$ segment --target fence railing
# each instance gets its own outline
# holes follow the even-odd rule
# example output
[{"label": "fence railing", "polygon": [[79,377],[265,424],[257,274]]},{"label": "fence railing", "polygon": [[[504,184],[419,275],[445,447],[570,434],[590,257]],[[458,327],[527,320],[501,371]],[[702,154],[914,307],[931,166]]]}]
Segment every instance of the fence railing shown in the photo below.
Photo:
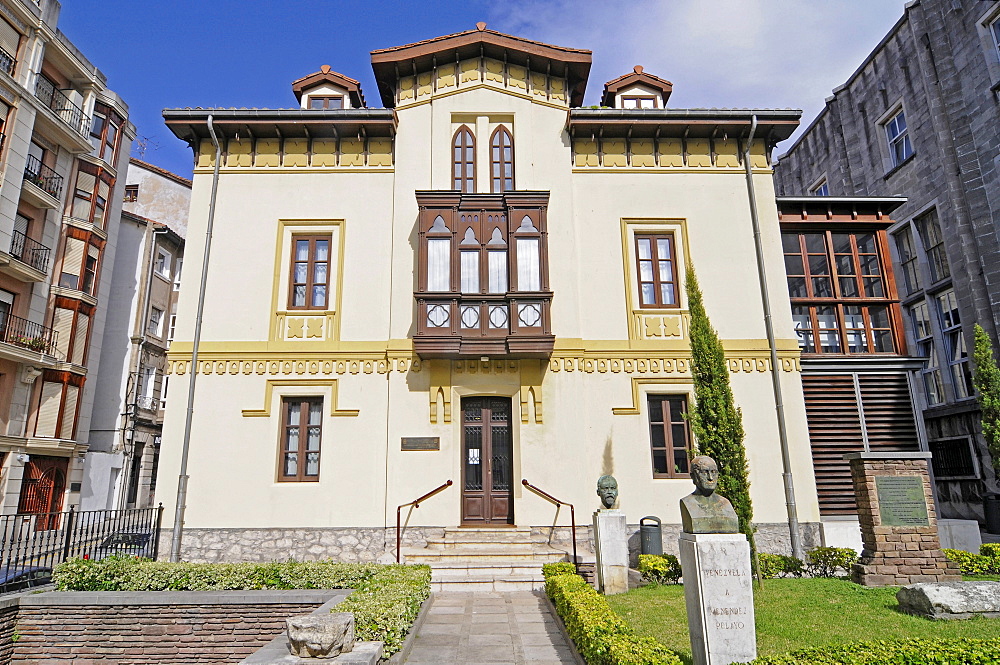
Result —
[{"label": "fence railing", "polygon": [[563,505],[570,507],[570,520],[573,555],[573,564],[579,571],[579,560],[577,552],[576,526],[575,523],[575,508],[573,504],[559,500],[537,487],[528,482],[526,479],[522,479],[522,485],[534,493],[557,506],[557,509]]},{"label": "fence railing", "polygon": [[15,57],[2,48],[0,48],[0,69],[9,75],[13,77],[16,64],[16,61]]},{"label": "fence railing", "polygon": [[42,573],[71,558],[102,559],[114,555],[157,559],[163,508],[162,504],[156,507],[140,509],[77,511],[73,508],[65,512],[0,515],[0,593],[22,590],[18,579]]},{"label": "fence railing", "polygon": [[38,76],[35,92],[37,98],[47,106],[67,124],[79,133],[86,135],[89,129],[89,119],[84,113],[83,109],[74,103],[60,90],[55,87],[54,83],[43,76]]},{"label": "fence railing", "polygon": [[46,246],[30,238],[23,233],[15,230],[12,234],[12,238],[10,250],[10,254],[15,258],[42,272],[47,272],[48,264],[51,250]]},{"label": "fence railing", "polygon": [[57,340],[58,332],[51,328],[7,313],[0,316],[0,341],[29,349],[36,352],[54,355]]},{"label": "fence railing", "polygon": [[34,155],[28,155],[25,168],[24,178],[37,186],[58,200],[60,198],[63,185],[63,178],[49,167],[45,165]]}]

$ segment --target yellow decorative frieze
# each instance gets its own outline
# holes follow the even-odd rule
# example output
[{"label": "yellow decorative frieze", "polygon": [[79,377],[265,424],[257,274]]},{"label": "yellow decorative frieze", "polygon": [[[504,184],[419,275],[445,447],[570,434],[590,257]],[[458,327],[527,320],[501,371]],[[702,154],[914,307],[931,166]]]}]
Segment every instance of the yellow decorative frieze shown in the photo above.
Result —
[{"label": "yellow decorative frieze", "polygon": [[650,314],[643,312],[634,312],[635,324],[640,333],[637,337],[641,339],[656,339],[673,338],[680,339],[684,337],[684,333],[688,328],[689,317],[687,313],[681,314]]},{"label": "yellow decorative frieze", "polygon": [[[357,171],[382,171],[391,172],[393,168],[393,139],[386,137],[359,138],[352,137],[340,139],[279,139],[275,138],[230,140],[224,143],[222,164],[225,170],[251,169],[256,171],[271,170],[294,171],[315,169]],[[199,145],[196,170],[208,171],[214,167],[214,147],[211,141],[202,140]]]},{"label": "yellow decorative frieze", "polygon": [[298,379],[282,380],[266,380],[262,409],[244,409],[241,414],[245,417],[271,417],[273,400],[276,389],[285,388],[292,388],[296,389],[314,387],[329,389],[330,394],[330,410],[329,415],[335,417],[352,417],[360,415],[358,409],[338,409],[338,383],[336,379],[308,379],[304,380]]},{"label": "yellow decorative frieze", "polygon": [[[649,357],[589,357],[585,356],[567,357],[554,357],[549,360],[549,370],[555,372],[610,373],[639,374],[685,374],[690,372],[690,354],[673,357],[658,357],[651,354]],[[752,356],[734,357],[727,357],[726,361],[731,373],[769,372],[771,365],[769,357],[756,354]],[[786,352],[778,354],[781,371],[788,372],[801,371],[798,352],[792,354]]]},{"label": "yellow decorative frieze", "polygon": [[[709,139],[705,138],[605,138],[580,136],[572,140],[575,168],[580,170],[599,169],[603,171],[632,170],[666,170],[673,169],[702,172],[743,172],[740,142],[730,138]],[[769,171],[764,141],[754,141],[751,151],[751,162],[754,169],[763,172]]]},{"label": "yellow decorative frieze", "polygon": [[335,338],[336,324],[334,312],[299,313],[295,312],[280,312],[276,315],[275,329],[281,333],[280,339],[287,341],[301,340],[306,341],[327,341]]}]

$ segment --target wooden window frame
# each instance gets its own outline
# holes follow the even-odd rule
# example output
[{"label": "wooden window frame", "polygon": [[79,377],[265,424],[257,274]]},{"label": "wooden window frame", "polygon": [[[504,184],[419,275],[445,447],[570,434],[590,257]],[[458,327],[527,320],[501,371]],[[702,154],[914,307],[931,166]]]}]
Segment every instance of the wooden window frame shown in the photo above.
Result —
[{"label": "wooden window frame", "polygon": [[[633,243],[633,250],[635,254],[638,304],[641,309],[679,309],[681,305],[680,285],[678,276],[677,253],[676,248],[677,234],[671,231],[664,231],[660,232],[638,232],[634,234]],[[661,259],[658,254],[657,243],[658,239],[668,239],[670,243],[671,254],[668,260],[671,261],[672,283],[674,290],[674,304],[664,304],[662,300],[662,282],[659,275],[658,264]],[[641,262],[647,260],[653,262],[653,282],[643,281],[641,275]],[[651,282],[654,286],[655,300],[652,304],[643,303],[642,286]],[[641,259],[639,252],[639,239],[649,239],[651,248],[651,259]]]},{"label": "wooden window frame", "polygon": [[[279,432],[277,482],[319,482],[320,478],[319,468],[322,461],[322,448],[324,409],[324,396],[281,396],[281,420]],[[318,426],[320,430],[320,441],[319,450],[315,451],[319,456],[317,463],[317,472],[314,476],[305,474],[308,442],[309,414],[309,407],[314,404],[319,404],[320,421]],[[288,418],[292,404],[299,407],[298,444],[295,450],[286,450],[287,431],[291,426]],[[297,455],[296,470],[296,475],[285,474],[285,459],[287,454],[293,452]]]},{"label": "wooden window frame", "polygon": [[[915,153],[909,133],[909,126],[906,120],[905,109],[899,107],[886,120],[881,123],[885,133],[892,167],[897,167],[909,159]],[[898,121],[901,117],[904,126],[900,130]],[[897,148],[901,154],[897,154]]]},{"label": "wooden window frame", "polygon": [[[490,137],[491,193],[502,193],[515,190],[515,157],[513,135],[505,125],[499,125]],[[508,142],[509,154],[510,179],[504,177],[505,169],[509,162],[504,159],[505,146],[503,142],[505,137]],[[509,187],[507,182],[509,179]]]},{"label": "wooden window frame", "polygon": [[124,191],[123,202],[136,202],[138,197],[139,185],[135,184],[133,185],[125,185]]},{"label": "wooden window frame", "polygon": [[940,219],[935,208],[932,208],[914,219],[921,242],[922,243],[930,272],[931,279],[930,284],[936,284],[950,278],[952,273],[941,228]]},{"label": "wooden window frame", "polygon": [[[69,204],[70,208],[70,216],[93,224],[103,229],[107,228],[106,220],[110,210],[110,196],[113,191],[115,180],[105,169],[83,162],[79,162],[78,170],[73,185],[72,200]],[[93,191],[80,190],[78,186],[80,171],[96,177]],[[96,219],[96,204],[101,198],[99,194],[102,182],[108,186],[109,198],[103,199],[103,208],[100,219]],[[76,215],[77,200],[88,202],[87,215],[83,217]]]},{"label": "wooden window frame", "polygon": [[[475,133],[464,123],[453,135],[452,146],[452,170],[453,190],[464,193],[476,193],[476,148]],[[472,160],[468,161],[463,158],[470,148],[472,153]],[[461,157],[456,156],[456,150],[460,151]],[[456,175],[457,168],[460,175]],[[466,189],[467,184],[470,188]]]},{"label": "wooden window frame", "polygon": [[[660,109],[659,98],[655,95],[621,95],[621,109],[629,109],[644,110],[640,102],[643,100],[653,100],[653,109]],[[628,107],[624,104],[629,101],[634,101],[638,104],[634,107]]]},{"label": "wooden window frame", "polygon": [[829,196],[829,185],[827,179],[823,178],[822,180],[812,187],[809,191],[810,195],[815,196]]},{"label": "wooden window frame", "polygon": [[[946,401],[944,385],[940,364],[940,356],[935,342],[932,310],[932,305],[924,299],[910,305],[908,309],[918,356],[923,356],[927,358],[920,372],[925,397],[929,406],[943,405]],[[932,392],[929,386],[928,381],[933,382],[937,397],[932,397]],[[925,335],[920,334],[921,325],[918,325],[918,319],[924,323]]]},{"label": "wooden window frame", "polygon": [[[804,354],[857,356],[862,355],[899,355],[905,352],[902,321],[891,262],[886,260],[889,255],[886,230],[859,227],[837,228],[791,228],[782,231],[782,242],[787,280],[803,279],[805,295],[793,296],[789,285],[792,308],[807,308],[810,327],[800,329],[812,338],[811,350],[801,350]],[[851,335],[862,329],[848,326],[846,307],[860,307],[864,333],[864,349],[851,351],[850,347]],[[833,308],[837,323],[836,328],[821,327],[817,307]],[[874,326],[871,307],[887,307],[889,326]],[[877,332],[889,330],[892,351],[876,351]],[[833,235],[848,235],[851,253],[835,252]],[[823,251],[810,251],[806,241],[806,235],[821,235],[824,244]],[[863,272],[862,256],[875,256],[879,274]],[[875,252],[860,252],[858,236],[872,235]],[[810,256],[824,256],[827,271],[814,273],[810,264]],[[867,296],[869,288],[866,278],[877,277],[883,296]],[[841,276],[837,259],[844,256],[850,256],[852,272]],[[852,279],[858,295],[844,297],[841,279]],[[831,295],[816,295],[814,279],[826,279]],[[834,333],[839,341],[838,350],[824,350],[832,345],[823,345],[824,335]],[[801,273],[789,271],[787,257],[796,256],[802,265]],[[798,247],[798,252],[789,251],[785,248],[786,238],[794,237]]]},{"label": "wooden window frame", "polygon": [[[948,380],[952,385],[952,390],[956,401],[975,399],[975,390],[971,383],[972,372],[971,359],[967,342],[964,335],[957,295],[954,288],[949,288],[934,295],[933,300],[934,311],[938,318],[943,338],[943,344],[945,352],[943,356],[948,368]],[[955,314],[946,319],[946,313],[941,301],[950,294],[955,306],[949,312]],[[953,352],[955,345],[955,339],[964,346],[966,354],[964,358],[955,358]]]},{"label": "wooden window frame", "polygon": [[[99,145],[94,147],[95,155],[110,164],[114,165],[114,159],[117,154],[120,144],[124,119],[111,108],[101,104],[96,104],[94,110],[89,135],[94,139],[98,139]],[[98,132],[94,132],[94,126],[98,118],[103,119],[103,124]],[[109,144],[108,139],[109,126],[115,126],[115,133]]]},{"label": "wooden window frame", "polygon": [[[345,108],[344,103],[344,95],[325,94],[321,95],[309,95],[307,110],[342,110]],[[332,100],[339,100],[340,104],[339,106],[331,108],[328,103]],[[320,108],[315,108],[312,104],[316,101],[322,101],[324,105]]]},{"label": "wooden window frame", "polygon": [[[330,285],[333,249],[333,243],[332,234],[293,234],[291,238],[291,252],[289,264],[289,285],[287,306],[288,310],[303,311],[307,310],[318,311],[329,311],[330,307],[331,290]],[[313,282],[314,268],[318,262],[315,257],[316,253],[315,249],[317,240],[324,240],[328,242],[326,281],[324,285],[326,289],[325,303],[321,306],[312,305],[312,288],[320,285]],[[297,241],[307,240],[309,244],[307,263],[307,281],[303,283],[295,282],[296,251]],[[306,286],[306,296],[304,305],[294,305],[295,286],[303,284]]]},{"label": "wooden window frame", "polygon": [[923,280],[919,263],[919,251],[914,238],[914,230],[912,224],[907,224],[892,234],[903,276],[903,282],[909,296],[915,294],[923,288]]},{"label": "wooden window frame", "polygon": [[[650,445],[652,474],[654,479],[667,479],[690,478],[690,472],[675,471],[675,465],[671,464],[675,457],[676,451],[683,449],[687,454],[689,462],[692,450],[692,440],[689,420],[683,417],[678,421],[671,420],[672,414],[671,401],[679,401],[682,406],[682,415],[689,414],[689,396],[685,394],[671,394],[649,393],[646,397],[648,418],[650,430]],[[662,452],[666,455],[667,463],[667,472],[663,473],[656,470],[655,456],[658,451]],[[683,425],[685,440],[679,447],[673,440],[673,425]],[[654,422],[652,416],[652,400],[660,401],[661,422]],[[655,446],[653,436],[656,427],[662,428],[664,446]]]}]

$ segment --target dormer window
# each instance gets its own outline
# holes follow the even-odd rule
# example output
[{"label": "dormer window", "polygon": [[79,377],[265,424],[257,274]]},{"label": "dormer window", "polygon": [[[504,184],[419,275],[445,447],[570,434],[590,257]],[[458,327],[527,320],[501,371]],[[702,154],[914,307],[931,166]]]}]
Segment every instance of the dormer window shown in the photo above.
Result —
[{"label": "dormer window", "polygon": [[293,92],[300,103],[302,109],[317,110],[352,109],[365,107],[364,98],[358,81],[332,70],[329,65],[323,65],[319,71],[299,79],[292,84]]},{"label": "dormer window", "polygon": [[602,105],[614,108],[627,109],[664,109],[672,91],[672,83],[644,71],[642,66],[636,65],[631,73],[626,74],[606,83],[602,100]]}]

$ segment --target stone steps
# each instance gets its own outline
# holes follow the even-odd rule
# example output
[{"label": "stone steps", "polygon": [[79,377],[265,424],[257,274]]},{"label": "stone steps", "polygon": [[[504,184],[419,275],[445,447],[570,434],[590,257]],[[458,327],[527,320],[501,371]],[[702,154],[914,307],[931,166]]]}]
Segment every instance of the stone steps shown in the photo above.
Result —
[{"label": "stone steps", "polygon": [[[572,545],[561,542],[552,547],[542,535],[532,535],[530,527],[448,527],[442,537],[428,539],[425,548],[404,548],[402,552],[408,563],[431,565],[432,571],[432,590],[437,591],[513,591],[542,589],[544,582],[540,569],[546,563],[572,560]],[[579,554],[582,561],[593,560],[593,555],[578,541]]]}]

